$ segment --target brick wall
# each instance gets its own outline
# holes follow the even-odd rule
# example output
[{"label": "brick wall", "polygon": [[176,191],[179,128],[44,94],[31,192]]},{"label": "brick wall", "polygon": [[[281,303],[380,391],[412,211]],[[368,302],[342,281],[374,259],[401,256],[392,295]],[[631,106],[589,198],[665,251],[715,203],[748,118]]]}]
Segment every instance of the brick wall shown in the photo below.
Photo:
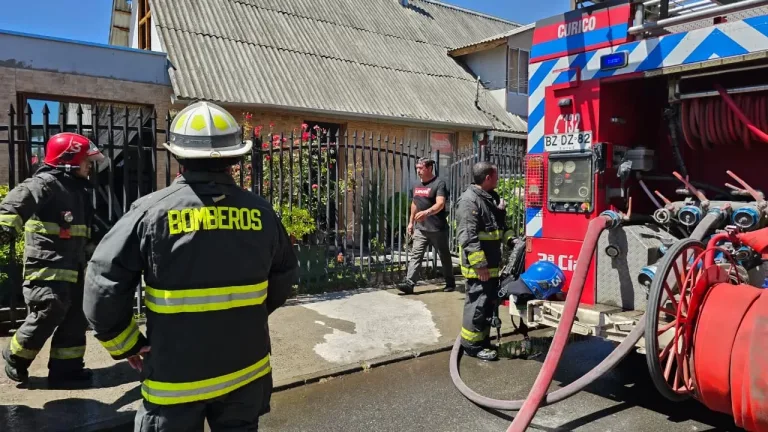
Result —
[{"label": "brick wall", "polygon": [[[171,87],[166,86],[87,76],[17,68],[0,67],[0,125],[8,125],[8,109],[12,103],[17,113],[24,109],[18,106],[20,94],[34,95],[38,98],[51,97],[49,98],[66,97],[101,100],[106,102],[140,104],[152,105],[158,114],[157,126],[159,130],[165,128],[165,113],[169,110],[172,91]],[[8,184],[8,154],[7,145],[0,145],[0,184]],[[165,186],[165,151],[158,151],[158,187]],[[175,161],[172,162],[172,174],[177,170]],[[6,139],[6,132],[0,132],[0,139]],[[158,139],[163,139],[161,133]]]}]

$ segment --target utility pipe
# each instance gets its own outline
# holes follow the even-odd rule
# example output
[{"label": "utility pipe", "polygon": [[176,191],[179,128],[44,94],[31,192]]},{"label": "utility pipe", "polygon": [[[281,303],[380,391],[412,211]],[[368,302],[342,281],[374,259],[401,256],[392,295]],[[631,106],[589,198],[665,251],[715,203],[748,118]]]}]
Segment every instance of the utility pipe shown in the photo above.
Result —
[{"label": "utility pipe", "polygon": [[711,18],[763,6],[768,5],[768,0],[748,0],[708,9],[674,17],[663,19],[656,22],[651,22],[631,27],[627,30],[629,34],[636,34],[652,30],[661,29],[668,26],[683,24],[703,19]]}]

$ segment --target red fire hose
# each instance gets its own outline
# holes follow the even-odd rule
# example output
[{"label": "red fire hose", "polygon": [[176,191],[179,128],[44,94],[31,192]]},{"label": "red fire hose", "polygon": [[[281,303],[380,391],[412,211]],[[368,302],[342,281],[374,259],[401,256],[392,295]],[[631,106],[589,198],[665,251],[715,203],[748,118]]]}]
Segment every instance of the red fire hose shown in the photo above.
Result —
[{"label": "red fire hose", "polygon": [[749,285],[734,285],[723,283],[712,286],[702,305],[695,331],[692,368],[696,385],[696,398],[712,410],[733,415],[736,425],[749,431],[762,432],[768,431],[768,335],[768,290],[759,289]]},{"label": "red fire hose", "polygon": [[754,140],[759,140],[768,144],[768,134],[763,131],[768,130],[768,93],[743,93],[731,97],[721,86],[716,84],[715,88],[722,98],[711,97],[705,98],[685,99],[682,104],[681,123],[685,142],[692,149],[703,149],[710,150],[715,146],[725,146],[742,145],[749,150]]},{"label": "red fire hose", "polygon": [[[562,315],[562,319],[558,326],[541,370],[531,390],[522,407],[507,430],[507,432],[522,432],[528,427],[546,394],[554,375],[568,339],[578,308],[591,260],[580,260],[574,270],[573,277]],[[596,248],[600,234],[611,222],[608,217],[601,216],[592,220],[589,225],[578,256],[583,257],[592,257]]]}]

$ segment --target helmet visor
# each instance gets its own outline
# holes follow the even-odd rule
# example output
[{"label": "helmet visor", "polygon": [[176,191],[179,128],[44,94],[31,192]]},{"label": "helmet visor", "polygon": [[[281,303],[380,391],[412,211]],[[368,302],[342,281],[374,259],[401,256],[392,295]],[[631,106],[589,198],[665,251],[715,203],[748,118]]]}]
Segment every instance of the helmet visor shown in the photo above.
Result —
[{"label": "helmet visor", "polygon": [[93,142],[89,140],[89,148],[87,154],[88,160],[95,163],[98,172],[101,172],[109,166],[109,160],[96,146]]}]

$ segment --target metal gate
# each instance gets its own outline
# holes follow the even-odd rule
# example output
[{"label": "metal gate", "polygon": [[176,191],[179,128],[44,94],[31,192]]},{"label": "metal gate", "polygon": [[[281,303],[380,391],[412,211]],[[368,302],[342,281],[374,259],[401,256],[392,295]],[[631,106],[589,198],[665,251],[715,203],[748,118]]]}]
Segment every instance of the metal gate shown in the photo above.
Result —
[{"label": "metal gate", "polygon": [[[397,282],[404,278],[410,253],[406,231],[410,215],[411,189],[416,179],[415,163],[421,156],[440,160],[439,153],[431,152],[428,144],[358,131],[304,127],[286,134],[263,134],[260,127],[252,127],[246,118],[244,136],[254,141],[253,152],[238,166],[233,167],[232,176],[241,187],[261,195],[273,205],[294,240],[301,268],[301,279],[293,294],[305,294]],[[171,155],[158,144],[167,139],[166,131],[157,128],[157,114],[144,108],[121,105],[85,105],[71,104],[51,120],[47,104],[40,113],[33,113],[29,104],[20,115],[11,107],[8,123],[0,127],[0,162],[7,162],[8,169],[0,173],[0,184],[12,188],[36,171],[44,155],[44,146],[50,136],[63,131],[77,132],[89,137],[110,159],[110,168],[94,177],[92,203],[97,213],[93,231],[97,239],[104,235],[136,199],[170,184],[177,173],[172,169]],[[524,144],[521,140],[497,138],[487,145],[456,154],[449,173],[436,172],[450,183],[448,208],[452,242],[455,251],[455,201],[470,182],[471,165],[478,160],[490,160],[499,166],[500,178],[499,191],[509,204],[508,221],[522,235],[523,213],[521,194]],[[25,311],[21,288],[23,240],[13,246],[0,246],[0,322],[23,319]],[[435,251],[428,250],[425,256],[425,277],[437,276],[438,262]],[[138,316],[144,312],[142,288],[137,286],[135,312]],[[33,122],[33,114],[41,114],[41,121]],[[166,125],[171,123],[170,113],[165,113]],[[0,200],[5,196],[0,185]]]}]

